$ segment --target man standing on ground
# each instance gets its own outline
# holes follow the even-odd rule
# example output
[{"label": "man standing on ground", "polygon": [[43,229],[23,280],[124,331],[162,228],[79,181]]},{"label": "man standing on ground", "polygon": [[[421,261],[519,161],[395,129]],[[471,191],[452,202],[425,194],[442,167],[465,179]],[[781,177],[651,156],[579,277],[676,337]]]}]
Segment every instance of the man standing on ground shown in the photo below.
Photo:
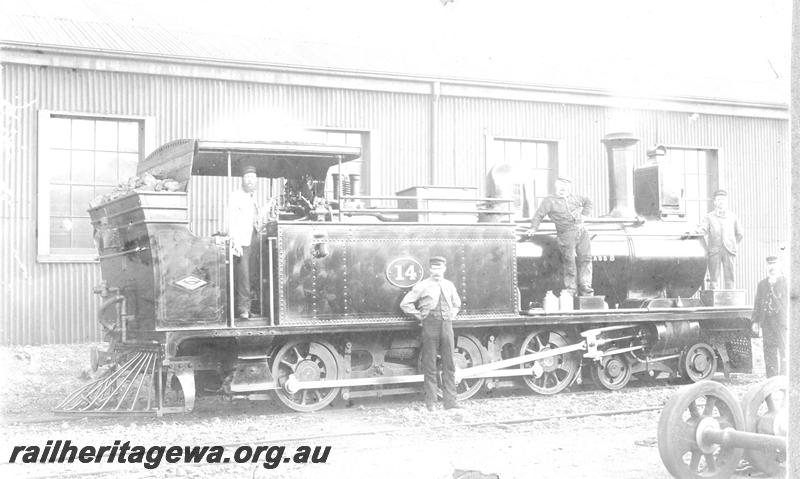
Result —
[{"label": "man standing on ground", "polygon": [[574,297],[577,291],[583,296],[592,296],[594,292],[592,286],[592,258],[590,238],[584,223],[584,217],[592,214],[592,202],[586,197],[571,194],[571,180],[561,175],[554,184],[555,195],[551,195],[544,199],[531,219],[531,226],[527,233],[532,236],[537,230],[542,220],[547,216],[554,222],[556,228],[558,245],[562,256],[564,276],[562,294],[566,293]]},{"label": "man standing on ground", "polygon": [[713,194],[714,210],[705,215],[698,229],[699,234],[707,235],[708,259],[708,267],[710,279],[710,289],[716,289],[722,272],[724,289],[731,289],[735,288],[734,260],[738,250],[738,243],[744,238],[737,216],[728,210],[728,193],[724,190],[718,190]]},{"label": "man standing on ground", "polygon": [[786,374],[787,352],[786,344],[788,308],[788,287],[786,278],[782,275],[777,256],[770,256],[766,258],[767,266],[767,277],[758,283],[752,318],[754,333],[758,334],[758,330],[761,330],[763,338],[763,351],[767,377]]},{"label": "man standing on ground", "polygon": [[401,302],[400,307],[404,312],[420,321],[422,326],[422,365],[424,376],[424,393],[426,406],[429,411],[433,411],[437,398],[437,367],[436,362],[437,354],[441,354],[443,399],[445,409],[460,408],[456,401],[454,350],[454,337],[452,321],[460,310],[461,301],[455,286],[452,282],[444,278],[446,267],[446,258],[439,256],[430,257],[430,276],[417,284],[407,293]]}]

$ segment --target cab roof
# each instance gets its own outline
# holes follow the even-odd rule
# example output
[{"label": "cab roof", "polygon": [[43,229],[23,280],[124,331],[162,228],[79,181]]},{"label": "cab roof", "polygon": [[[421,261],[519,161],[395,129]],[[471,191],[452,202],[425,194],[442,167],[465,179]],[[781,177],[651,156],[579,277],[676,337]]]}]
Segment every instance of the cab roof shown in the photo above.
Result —
[{"label": "cab roof", "polygon": [[248,141],[223,141],[192,139],[173,140],[161,146],[137,166],[137,176],[149,173],[158,178],[170,178],[179,182],[184,190],[191,175],[210,176],[240,176],[246,166],[255,167],[257,176],[267,178],[288,178],[308,175],[317,180],[324,180],[327,171],[332,166],[359,158],[362,154],[359,147],[296,142]]}]

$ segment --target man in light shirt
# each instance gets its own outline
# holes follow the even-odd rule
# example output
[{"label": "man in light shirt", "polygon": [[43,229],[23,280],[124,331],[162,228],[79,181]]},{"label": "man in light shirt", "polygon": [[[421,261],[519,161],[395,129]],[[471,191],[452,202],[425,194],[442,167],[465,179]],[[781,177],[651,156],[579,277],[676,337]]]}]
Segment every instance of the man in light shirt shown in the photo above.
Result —
[{"label": "man in light shirt", "polygon": [[419,282],[405,296],[401,302],[400,307],[405,313],[421,322],[422,330],[422,365],[424,377],[424,392],[426,408],[433,412],[437,398],[437,373],[436,358],[439,353],[442,359],[442,384],[444,405],[445,409],[460,408],[456,401],[454,350],[454,335],[451,323],[461,309],[461,301],[455,286],[452,282],[444,278],[446,267],[446,258],[439,256],[430,257],[430,277]]},{"label": "man in light shirt", "polygon": [[716,289],[719,283],[720,274],[722,274],[724,289],[731,289],[735,288],[734,260],[738,251],[738,243],[743,239],[743,232],[737,216],[728,210],[728,193],[724,190],[717,190],[713,196],[715,209],[706,214],[698,228],[699,233],[707,236],[708,260],[708,267],[710,279],[710,289]]},{"label": "man in light shirt", "polygon": [[262,225],[260,212],[255,193],[257,186],[256,168],[252,166],[246,166],[242,172],[241,187],[230,193],[228,209],[228,233],[234,258],[234,287],[237,316],[241,319],[250,319],[251,291],[250,277],[251,263],[255,256],[251,254],[252,247],[257,245],[257,234]]}]

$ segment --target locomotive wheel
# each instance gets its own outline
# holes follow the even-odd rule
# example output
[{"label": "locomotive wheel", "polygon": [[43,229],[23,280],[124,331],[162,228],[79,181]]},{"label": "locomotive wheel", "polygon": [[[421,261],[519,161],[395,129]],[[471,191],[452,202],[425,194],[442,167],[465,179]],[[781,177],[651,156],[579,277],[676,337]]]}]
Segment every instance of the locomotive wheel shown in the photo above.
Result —
[{"label": "locomotive wheel", "polygon": [[[459,335],[456,339],[456,347],[454,353],[454,361],[457,369],[464,369],[483,364],[487,355],[478,338],[470,334]],[[456,386],[457,399],[460,400],[468,399],[478,393],[485,383],[485,379],[481,378],[463,378]],[[442,392],[440,388],[437,393],[442,397]]]},{"label": "locomotive wheel", "polygon": [[[292,373],[300,381],[316,381],[328,379],[334,380],[338,378],[338,355],[334,347],[326,342],[300,339],[291,341],[283,346],[274,357],[272,368],[272,375],[279,385],[283,386]],[[338,395],[340,388],[301,390],[293,394],[288,393],[285,389],[281,388],[274,391],[278,400],[285,406],[293,410],[303,412],[317,411],[330,404]]]},{"label": "locomotive wheel", "polygon": [[[455,337],[456,346],[453,353],[455,365],[457,369],[464,369],[485,363],[488,353],[475,336],[470,334],[460,334]],[[463,378],[456,386],[456,396],[458,400],[468,399],[478,393],[485,383],[485,378]],[[420,353],[418,360],[418,370],[422,375],[422,357]],[[440,386],[437,390],[438,397],[443,397],[443,392]],[[437,371],[440,371],[441,364],[441,360],[437,357]],[[441,385],[441,378],[438,374],[438,381]]]},{"label": "locomotive wheel", "polygon": [[681,357],[680,366],[681,373],[684,375],[685,379],[695,382],[711,378],[716,373],[717,367],[717,362],[716,353],[710,345],[703,343],[696,343],[689,347]]},{"label": "locomotive wheel", "polygon": [[[556,394],[570,385],[574,380],[579,370],[580,358],[574,352],[559,355],[528,363],[522,364],[521,368],[534,368],[534,376],[524,376],[523,380],[528,387],[535,392],[546,395]],[[520,356],[567,346],[570,344],[565,332],[545,330],[532,331],[522,342],[520,349]]]},{"label": "locomotive wheel", "polygon": [[618,355],[603,357],[600,361],[594,361],[590,370],[593,380],[595,384],[609,390],[618,390],[624,388],[628,383],[632,376],[632,370],[627,360],[623,357]]},{"label": "locomotive wheel", "polygon": [[659,452],[663,463],[669,472],[678,479],[692,479],[696,478],[719,479],[730,477],[736,469],[742,457],[742,450],[714,444],[700,444],[700,435],[698,430],[710,426],[722,429],[730,427],[740,431],[744,428],[744,419],[737,400],[731,392],[721,384],[710,381],[702,381],[682,388],[668,400],[660,416],[657,437]]},{"label": "locomotive wheel", "polygon": [[[777,376],[760,383],[748,390],[742,400],[742,407],[745,424],[745,431],[756,433],[774,435],[786,435],[786,431],[788,407],[787,403],[788,395],[788,382],[785,376]],[[786,470],[786,451],[765,452],[756,450],[745,450],[745,456],[752,465],[769,476],[784,477]]]}]

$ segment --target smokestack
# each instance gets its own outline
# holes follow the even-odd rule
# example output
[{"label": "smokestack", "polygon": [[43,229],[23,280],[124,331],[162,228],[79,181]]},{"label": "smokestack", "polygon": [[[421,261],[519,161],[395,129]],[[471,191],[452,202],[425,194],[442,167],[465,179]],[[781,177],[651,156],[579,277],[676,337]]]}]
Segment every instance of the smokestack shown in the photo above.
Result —
[{"label": "smokestack", "polygon": [[628,132],[608,133],[602,141],[607,149],[609,181],[609,200],[610,210],[608,216],[613,217],[634,217],[635,213],[633,191],[633,163],[634,145],[640,140]]}]

